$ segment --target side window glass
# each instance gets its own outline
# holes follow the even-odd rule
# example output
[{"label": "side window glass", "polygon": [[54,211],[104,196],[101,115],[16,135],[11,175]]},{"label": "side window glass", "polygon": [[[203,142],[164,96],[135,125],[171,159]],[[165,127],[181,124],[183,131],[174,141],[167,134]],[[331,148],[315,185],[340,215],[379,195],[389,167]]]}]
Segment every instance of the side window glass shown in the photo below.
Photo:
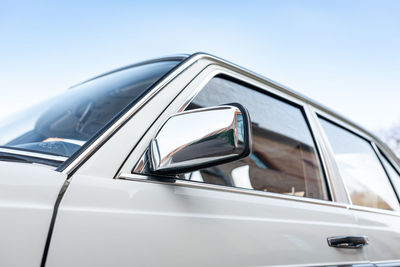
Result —
[{"label": "side window glass", "polygon": [[397,194],[400,194],[400,176],[398,172],[396,170],[383,154],[384,153],[380,152],[381,159],[383,164],[385,168],[387,173],[391,179],[392,183],[395,188],[397,192]]},{"label": "side window glass", "polygon": [[300,108],[248,87],[221,77],[214,77],[194,99],[187,109],[214,106],[230,103],[241,103],[249,110],[252,122],[253,143],[252,154],[248,157],[238,161],[209,168],[200,171],[185,175],[186,179],[213,184],[244,188],[304,197],[328,200],[328,196],[319,160],[310,130],[305,120],[303,112]]},{"label": "side window glass", "polygon": [[391,185],[380,162],[370,143],[362,138],[324,119],[320,118],[321,124],[328,138],[334,153],[335,159],[339,169],[340,174],[347,189],[353,204],[369,207],[390,210],[399,210],[399,203]]}]

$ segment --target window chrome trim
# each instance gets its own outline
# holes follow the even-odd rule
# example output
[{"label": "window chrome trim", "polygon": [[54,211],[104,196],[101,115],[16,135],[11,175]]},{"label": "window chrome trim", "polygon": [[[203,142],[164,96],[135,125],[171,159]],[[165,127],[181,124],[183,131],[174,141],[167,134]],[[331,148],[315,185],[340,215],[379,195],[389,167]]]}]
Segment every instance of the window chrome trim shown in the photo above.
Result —
[{"label": "window chrome trim", "polygon": [[[247,195],[266,197],[277,199],[289,200],[293,201],[336,207],[344,208],[348,208],[348,205],[341,203],[330,201],[325,200],[315,199],[304,197],[293,196],[282,194],[255,190],[235,187],[204,183],[193,181],[176,179],[172,179],[172,181],[166,181],[170,178],[160,178],[151,179],[151,176],[146,175],[142,174],[131,174],[121,173],[117,178],[117,179],[141,182],[161,184],[184,187],[193,188],[204,189],[227,192],[244,194]],[[165,181],[161,180],[165,179]]]},{"label": "window chrome trim", "polygon": [[378,138],[364,129],[359,126],[353,124],[345,119],[338,116],[339,115],[335,116],[317,107],[313,109],[315,113],[316,113],[317,117],[330,121],[342,128],[354,134],[355,134],[369,142],[382,143],[379,138]]},{"label": "window chrome trim", "polygon": [[[333,172],[334,178],[334,179],[338,180],[339,179],[342,185],[342,191],[343,189],[346,196],[347,203],[352,206],[352,201],[349,192],[343,179],[341,176],[340,171],[335,158],[334,155],[333,149],[327,136],[319,120],[321,116],[328,118],[330,118],[331,117],[327,114],[322,112],[323,115],[320,114],[320,110],[316,109],[315,107],[311,106],[310,108],[314,114],[315,122],[318,127],[318,131],[324,145],[327,151],[327,157],[329,157],[330,163],[330,171]],[[336,122],[338,123],[340,122],[336,120]]]},{"label": "window chrome trim", "polygon": [[[209,73],[191,93],[180,106],[176,112],[183,112],[187,107],[204,88],[212,79],[220,75],[225,76],[249,85],[249,90],[257,90],[250,87],[254,87],[268,95],[279,101],[284,102],[296,107],[301,111],[316,147],[316,153],[322,169],[323,174],[323,178],[326,184],[327,192],[331,199],[320,201],[337,202],[337,198],[332,187],[333,183],[332,183],[325,157],[323,154],[312,124],[312,119],[308,110],[308,104],[297,97],[293,97],[285,92],[280,91],[276,92],[276,88],[271,89],[269,85],[255,80],[234,70],[231,70],[226,67],[219,64],[212,63],[200,72],[204,71],[210,67],[217,67]],[[143,171],[145,166],[144,158],[147,150],[145,150],[140,158],[136,163],[132,169],[132,173],[142,175],[140,171]]]},{"label": "window chrome trim", "polygon": [[[278,93],[273,91],[264,84],[259,84],[250,78],[246,76],[238,74],[233,71],[221,68],[217,68],[209,73],[184,102],[178,110],[177,112],[183,112],[187,107],[204,88],[212,79],[218,76],[222,75],[242,82],[258,89],[263,92],[267,94],[278,101],[284,102],[281,98],[285,99],[285,102],[293,106],[298,106],[303,116],[311,135],[316,147],[316,153],[321,166],[328,193],[331,199],[322,201],[332,201],[336,202],[336,197],[333,192],[332,187],[332,182],[331,182],[324,156],[321,152],[321,147],[317,139],[310,115],[307,107],[307,103],[305,103],[297,98],[293,98],[281,92]],[[219,67],[218,65],[212,64],[208,67],[213,66],[213,65]],[[250,90],[256,90],[251,88],[247,88]],[[134,165],[137,166],[138,164]]]},{"label": "window chrome trim", "polygon": [[331,171],[329,167],[329,159],[330,155],[326,155],[324,151],[324,139],[321,140],[321,135],[319,127],[315,117],[314,118],[314,113],[309,104],[304,105],[304,112],[309,123],[309,127],[315,143],[316,147],[316,151],[319,156],[320,163],[324,173],[327,188],[330,195],[332,199],[332,201],[337,202],[338,200],[334,183],[334,176]]},{"label": "window chrome trim", "polygon": [[18,149],[14,149],[11,147],[9,148],[0,148],[0,152],[2,152],[17,155],[26,156],[34,158],[42,159],[47,160],[56,161],[61,163],[68,159],[68,157],[53,155],[38,152],[23,150]]},{"label": "window chrome trim", "polygon": [[[220,75],[229,77],[235,80],[240,81],[258,89],[263,92],[270,95],[280,101],[283,99],[286,99],[282,102],[289,102],[289,104],[296,105],[300,106],[304,108],[307,103],[298,96],[289,94],[276,88],[272,87],[272,91],[269,84],[258,81],[251,77],[245,74],[239,72],[234,69],[229,69],[230,66],[224,66],[219,64],[212,63],[208,67],[214,66],[218,68],[210,72],[196,88],[181,106],[177,112],[183,111],[193,100],[208,83],[215,77]],[[253,90],[255,89],[249,88]],[[278,92],[274,91],[277,90]]]}]

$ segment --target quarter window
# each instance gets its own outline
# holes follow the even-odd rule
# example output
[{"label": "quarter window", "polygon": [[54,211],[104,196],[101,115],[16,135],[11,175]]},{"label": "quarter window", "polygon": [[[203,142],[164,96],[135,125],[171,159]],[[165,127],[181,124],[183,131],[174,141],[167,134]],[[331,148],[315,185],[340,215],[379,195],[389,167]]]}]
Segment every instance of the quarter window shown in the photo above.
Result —
[{"label": "quarter window", "polygon": [[187,109],[213,106],[230,103],[240,103],[248,109],[252,120],[253,145],[251,155],[245,159],[205,169],[200,171],[185,175],[186,179],[208,183],[263,191],[303,197],[307,197],[319,199],[328,199],[327,191],[312,135],[304,117],[303,111],[298,107],[249,87],[221,77],[214,77],[194,99]]},{"label": "quarter window", "polygon": [[379,160],[370,143],[364,139],[320,117],[321,124],[328,138],[334,154],[339,170],[340,174],[347,189],[353,204],[362,206],[390,210],[399,210],[399,204],[392,187]]}]

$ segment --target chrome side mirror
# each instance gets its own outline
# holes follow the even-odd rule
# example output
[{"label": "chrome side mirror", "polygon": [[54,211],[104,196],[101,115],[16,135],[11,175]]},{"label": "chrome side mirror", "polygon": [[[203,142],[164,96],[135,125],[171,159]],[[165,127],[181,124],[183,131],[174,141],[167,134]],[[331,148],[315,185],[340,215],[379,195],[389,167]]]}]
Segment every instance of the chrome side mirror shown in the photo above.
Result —
[{"label": "chrome side mirror", "polygon": [[150,172],[155,174],[172,175],[193,171],[212,166],[237,160],[245,157],[250,154],[251,146],[251,127],[249,113],[241,104],[228,104],[221,106],[191,110],[176,114],[172,116],[165,122],[151,142],[149,152],[150,166]]}]

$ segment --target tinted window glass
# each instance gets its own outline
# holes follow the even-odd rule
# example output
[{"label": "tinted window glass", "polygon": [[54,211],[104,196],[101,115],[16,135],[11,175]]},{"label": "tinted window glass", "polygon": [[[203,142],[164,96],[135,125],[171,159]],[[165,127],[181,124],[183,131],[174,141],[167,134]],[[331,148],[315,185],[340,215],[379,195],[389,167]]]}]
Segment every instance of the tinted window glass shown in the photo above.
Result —
[{"label": "tinted window glass", "polygon": [[0,123],[0,146],[49,153],[64,156],[70,156],[92,137],[129,104],[140,99],[150,87],[166,73],[179,63],[178,61],[166,61],[137,66],[121,70],[86,82],[71,89],[60,95],[14,115]]},{"label": "tinted window glass", "polygon": [[249,110],[252,122],[253,142],[253,150],[250,156],[242,160],[206,169],[186,175],[186,179],[216,184],[285,194],[320,199],[328,199],[325,185],[319,161],[316,155],[315,145],[301,109],[297,107],[255,90],[223,78],[216,77],[209,82],[195,98],[187,109],[214,106],[230,103],[241,103]]},{"label": "tinted window glass", "polygon": [[394,192],[382,166],[370,143],[362,138],[338,126],[323,119],[320,119],[322,125],[329,140],[334,153],[339,170],[344,183],[350,195],[353,204],[370,207],[391,210],[399,210],[399,204]]}]

